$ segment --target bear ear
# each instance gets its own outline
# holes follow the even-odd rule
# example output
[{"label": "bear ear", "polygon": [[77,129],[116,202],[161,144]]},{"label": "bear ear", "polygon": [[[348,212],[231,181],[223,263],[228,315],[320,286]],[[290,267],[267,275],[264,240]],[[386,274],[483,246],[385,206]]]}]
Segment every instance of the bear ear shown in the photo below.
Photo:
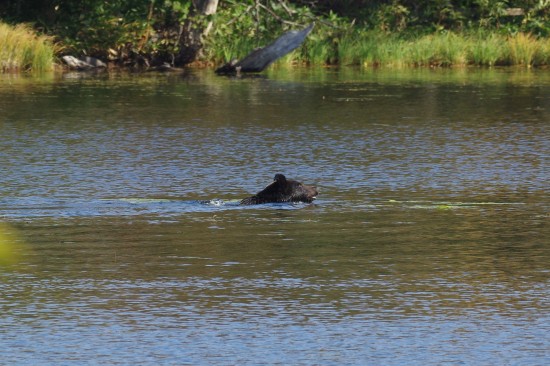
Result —
[{"label": "bear ear", "polygon": [[274,177],[274,181],[280,182],[282,183],[286,182],[286,177],[282,174],[276,174]]}]

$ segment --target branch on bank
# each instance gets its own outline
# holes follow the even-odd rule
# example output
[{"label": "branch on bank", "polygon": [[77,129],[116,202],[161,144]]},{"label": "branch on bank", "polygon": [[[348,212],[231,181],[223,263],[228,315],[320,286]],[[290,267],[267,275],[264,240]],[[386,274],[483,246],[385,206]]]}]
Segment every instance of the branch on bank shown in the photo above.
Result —
[{"label": "branch on bank", "polygon": [[311,25],[304,29],[297,31],[291,31],[287,32],[265,47],[255,50],[240,61],[232,61],[220,67],[216,71],[217,74],[229,74],[241,72],[261,72],[268,66],[275,61],[300,46],[314,26],[314,22]]}]

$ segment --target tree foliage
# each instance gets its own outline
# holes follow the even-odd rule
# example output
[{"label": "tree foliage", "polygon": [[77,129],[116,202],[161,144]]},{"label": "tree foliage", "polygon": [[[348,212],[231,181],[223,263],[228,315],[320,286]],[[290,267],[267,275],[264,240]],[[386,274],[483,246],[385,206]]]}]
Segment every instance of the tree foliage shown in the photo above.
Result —
[{"label": "tree foliage", "polygon": [[490,29],[501,34],[513,35],[519,32],[529,33],[536,37],[547,37],[550,33],[550,0],[282,0],[220,0],[217,14],[205,16],[193,10],[200,0],[5,0],[0,3],[0,19],[13,23],[27,22],[43,33],[53,36],[63,45],[66,53],[84,54],[119,60],[174,63],[181,54],[183,32],[189,32],[189,21],[191,17],[195,28],[214,20],[214,27],[208,40],[206,54],[214,59],[234,57],[262,44],[289,28],[301,27],[314,21],[318,24],[306,45],[313,53],[316,46],[321,53],[338,45],[342,36],[349,33],[350,28],[363,31],[375,30],[389,34],[399,34],[404,37],[419,36],[442,31],[471,31],[475,29]]},{"label": "tree foliage", "polygon": [[408,28],[420,28],[425,31],[443,28],[454,30],[481,26],[498,28],[503,27],[513,31],[527,31],[540,35],[548,35],[549,30],[550,1],[546,0],[428,0],[422,1],[406,0],[295,0],[290,2],[305,6],[312,6],[320,13],[332,11],[340,16],[357,19],[357,21],[365,23],[371,27],[381,27],[391,30],[404,30]]}]

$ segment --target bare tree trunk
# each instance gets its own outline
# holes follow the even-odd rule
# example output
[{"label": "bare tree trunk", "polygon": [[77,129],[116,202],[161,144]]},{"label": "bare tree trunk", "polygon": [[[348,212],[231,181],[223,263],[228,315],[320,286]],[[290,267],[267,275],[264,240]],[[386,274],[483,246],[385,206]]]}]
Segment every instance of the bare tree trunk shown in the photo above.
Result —
[{"label": "bare tree trunk", "polygon": [[218,4],[218,0],[193,0],[193,10],[187,21],[183,24],[183,29],[179,44],[180,46],[180,50],[175,61],[176,65],[185,65],[195,61],[200,54],[203,46],[203,37],[205,37],[212,28],[212,22],[205,23],[202,18],[209,15],[215,14]]}]

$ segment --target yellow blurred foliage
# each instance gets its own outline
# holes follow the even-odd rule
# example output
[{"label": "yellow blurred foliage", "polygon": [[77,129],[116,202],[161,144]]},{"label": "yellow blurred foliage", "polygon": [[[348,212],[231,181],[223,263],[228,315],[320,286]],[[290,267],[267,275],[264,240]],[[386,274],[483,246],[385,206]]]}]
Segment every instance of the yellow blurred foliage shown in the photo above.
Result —
[{"label": "yellow blurred foliage", "polygon": [[10,224],[0,222],[0,267],[15,264],[19,261],[22,254],[25,250],[26,246],[22,238],[19,234],[16,229],[9,225]]}]

